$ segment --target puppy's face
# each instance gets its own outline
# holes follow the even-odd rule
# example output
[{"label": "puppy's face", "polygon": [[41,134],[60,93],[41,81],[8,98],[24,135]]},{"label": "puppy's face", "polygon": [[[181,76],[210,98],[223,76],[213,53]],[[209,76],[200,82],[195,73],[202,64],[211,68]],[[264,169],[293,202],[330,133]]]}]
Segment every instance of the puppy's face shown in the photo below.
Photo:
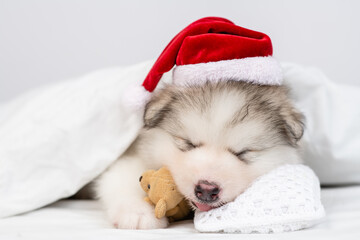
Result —
[{"label": "puppy's face", "polygon": [[215,83],[197,87],[181,87],[167,86],[157,94],[147,106],[144,119],[146,129],[155,129],[163,134],[161,151],[166,152],[167,158],[166,164],[171,171],[180,191],[201,211],[205,211],[233,200],[248,187],[255,178],[284,163],[292,163],[300,161],[296,149],[297,143],[303,132],[302,115],[294,109],[288,99],[286,88],[277,86],[261,86],[239,82],[231,81],[224,83]]}]

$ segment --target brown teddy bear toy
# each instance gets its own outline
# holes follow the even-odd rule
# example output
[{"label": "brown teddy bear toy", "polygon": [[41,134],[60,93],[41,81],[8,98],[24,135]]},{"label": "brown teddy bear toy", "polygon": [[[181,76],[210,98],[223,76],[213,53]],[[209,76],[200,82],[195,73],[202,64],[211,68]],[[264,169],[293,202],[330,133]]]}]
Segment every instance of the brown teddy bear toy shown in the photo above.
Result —
[{"label": "brown teddy bear toy", "polygon": [[149,170],[143,173],[139,180],[140,184],[143,189],[147,194],[144,200],[155,206],[155,215],[157,218],[161,218],[165,216],[171,221],[181,220],[188,216],[190,212],[190,208],[185,199],[183,195],[179,193],[170,172],[165,166],[156,171],[154,170]]}]

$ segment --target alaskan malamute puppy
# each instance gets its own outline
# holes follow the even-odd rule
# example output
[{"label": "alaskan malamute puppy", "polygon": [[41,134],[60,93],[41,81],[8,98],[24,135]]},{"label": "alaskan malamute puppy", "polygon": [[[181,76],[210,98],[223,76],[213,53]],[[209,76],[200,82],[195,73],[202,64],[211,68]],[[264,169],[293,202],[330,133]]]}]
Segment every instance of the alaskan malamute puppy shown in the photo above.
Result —
[{"label": "alaskan malamute puppy", "polygon": [[156,219],[153,207],[143,200],[144,193],[139,184],[139,177],[146,169],[157,169],[164,165],[170,169],[179,189],[189,201],[193,208],[205,211],[217,207],[235,199],[241,193],[259,176],[282,164],[291,163],[297,163],[301,161],[297,148],[298,142],[303,134],[303,115],[296,110],[289,99],[287,87],[281,86],[265,86],[236,81],[229,81],[217,83],[208,83],[204,85],[187,87],[168,85],[156,93],[146,107],[144,117],[144,126],[138,138],[130,147],[101,177],[98,182],[97,193],[115,227],[133,229],[165,228],[168,223],[166,218]]}]

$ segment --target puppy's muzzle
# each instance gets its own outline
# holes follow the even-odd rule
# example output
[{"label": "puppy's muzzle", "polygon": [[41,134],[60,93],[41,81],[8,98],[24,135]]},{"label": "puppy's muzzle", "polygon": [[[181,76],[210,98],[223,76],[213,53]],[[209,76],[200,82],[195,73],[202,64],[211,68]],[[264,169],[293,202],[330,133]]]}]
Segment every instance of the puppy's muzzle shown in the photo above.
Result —
[{"label": "puppy's muzzle", "polygon": [[219,199],[220,187],[215,183],[211,183],[207,181],[203,180],[202,180],[198,182],[198,183],[195,187],[194,191],[197,198],[198,199],[202,202],[207,203],[212,203],[218,200]]}]

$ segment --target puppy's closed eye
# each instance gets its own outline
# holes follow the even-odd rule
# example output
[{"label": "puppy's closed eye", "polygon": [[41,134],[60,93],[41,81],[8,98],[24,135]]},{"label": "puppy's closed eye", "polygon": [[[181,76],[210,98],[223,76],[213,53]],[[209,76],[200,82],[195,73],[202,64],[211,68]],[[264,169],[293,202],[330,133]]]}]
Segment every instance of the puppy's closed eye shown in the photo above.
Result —
[{"label": "puppy's closed eye", "polygon": [[187,139],[180,137],[175,136],[174,139],[175,143],[179,150],[184,152],[189,151],[202,146],[202,144],[196,144]]},{"label": "puppy's closed eye", "polygon": [[248,149],[244,149],[238,152],[237,152],[233,150],[229,149],[229,152],[236,156],[237,158],[245,163],[249,163],[249,161],[250,160],[246,159],[246,155],[252,151],[253,150]]}]

